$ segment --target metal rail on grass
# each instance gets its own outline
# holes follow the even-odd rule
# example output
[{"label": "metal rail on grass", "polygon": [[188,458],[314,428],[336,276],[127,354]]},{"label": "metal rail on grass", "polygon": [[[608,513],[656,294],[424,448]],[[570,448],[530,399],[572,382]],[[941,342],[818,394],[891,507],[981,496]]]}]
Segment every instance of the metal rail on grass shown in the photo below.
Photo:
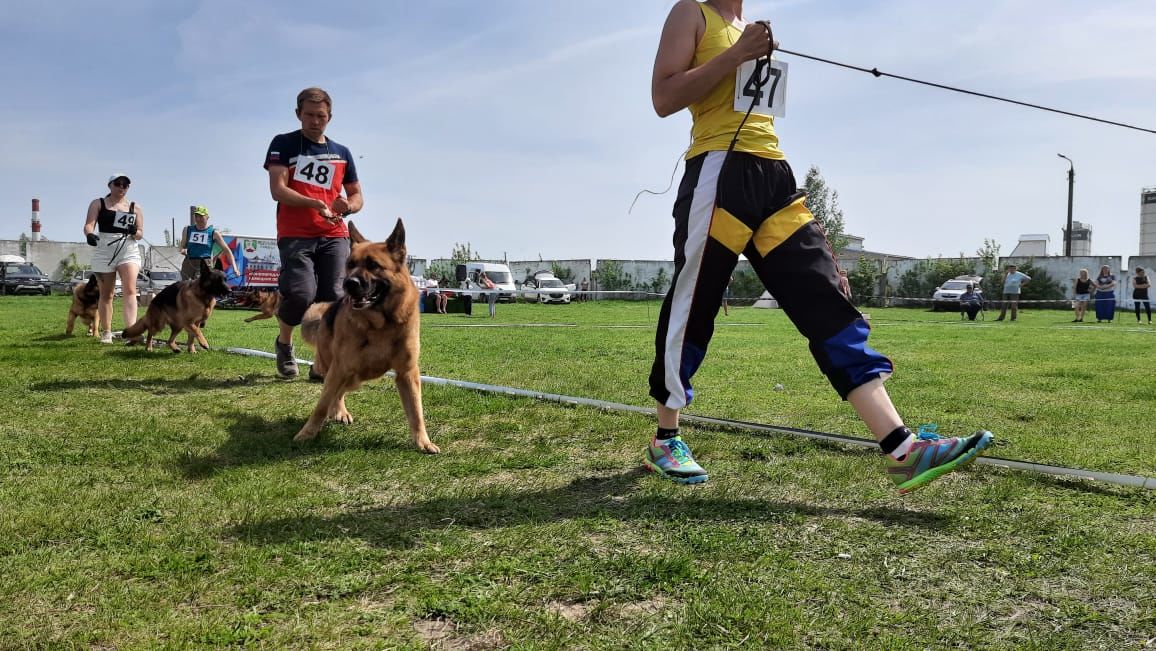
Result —
[{"label": "metal rail on grass", "polygon": [[[422,375],[421,380],[423,384],[453,387],[483,392],[530,398],[564,404],[587,406],[606,410],[627,412],[654,416],[656,409],[606,401],[503,386],[441,378]],[[1122,486],[1156,490],[1156,478],[1134,475],[1108,473],[1029,462],[1024,462],[982,455],[976,459],[976,463],[1057,476],[1079,477]],[[682,414],[681,421],[724,427],[737,430],[787,434],[810,439],[876,449],[876,442],[861,438],[790,427],[769,425],[728,419]],[[225,352],[243,355],[275,359],[275,355],[269,352],[240,348],[226,348]],[[298,364],[312,365],[312,361],[297,359]],[[393,371],[386,374],[394,377]]]}]

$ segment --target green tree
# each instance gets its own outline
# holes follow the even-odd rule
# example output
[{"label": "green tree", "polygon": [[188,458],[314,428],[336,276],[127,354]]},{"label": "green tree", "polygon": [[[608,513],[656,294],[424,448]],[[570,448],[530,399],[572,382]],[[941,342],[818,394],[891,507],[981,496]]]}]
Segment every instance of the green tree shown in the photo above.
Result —
[{"label": "green tree", "polygon": [[625,273],[620,262],[612,260],[599,261],[599,267],[592,272],[592,277],[596,281],[598,289],[604,291],[619,291],[632,289],[633,284],[630,274]]},{"label": "green tree", "polygon": [[761,297],[765,289],[761,281],[753,270],[736,270],[733,275],[733,279],[731,283],[731,296],[730,303],[752,304],[756,300]]},{"label": "green tree", "polygon": [[1000,247],[994,239],[985,238],[982,247],[976,251],[976,255],[981,259],[982,268],[979,275],[983,278],[981,285],[982,293],[990,300],[999,297],[1002,290],[1002,276],[998,267]]},{"label": "green tree", "polygon": [[881,294],[879,288],[882,275],[879,269],[880,265],[877,261],[873,261],[861,256],[854,270],[848,273],[848,280],[852,294],[852,301],[856,306],[877,305]]},{"label": "green tree", "polygon": [[472,250],[471,246],[468,242],[465,244],[455,243],[452,250],[450,257],[452,264],[462,264],[466,262],[481,260],[481,256],[476,252]]},{"label": "green tree", "polygon": [[164,229],[163,231],[165,246],[172,246],[173,244],[172,238],[172,234],[169,229]]},{"label": "green tree", "polygon": [[58,280],[67,280],[85,269],[78,261],[75,253],[71,253],[67,256],[58,262],[58,266],[55,273]]},{"label": "green tree", "polygon": [[638,287],[642,291],[649,292],[653,294],[664,295],[670,282],[670,277],[665,268],[661,266],[648,285]]},{"label": "green tree", "polygon": [[447,280],[451,280],[455,277],[453,265],[449,262],[445,261],[438,261],[430,264],[427,268],[427,277],[441,280],[444,276]]},{"label": "green tree", "polygon": [[565,284],[572,283],[574,282],[572,269],[569,267],[560,265],[556,262],[551,262],[551,270],[554,276],[560,279]]},{"label": "green tree", "polygon": [[[1059,282],[1052,278],[1044,269],[1035,266],[1030,259],[1027,263],[1016,265],[1019,271],[1031,277],[1031,281],[1021,287],[1021,301],[1041,300],[1046,301],[1058,301],[1058,304],[1043,304],[1042,307],[1059,307],[1067,310],[1068,302]],[[1002,292],[1002,285],[999,290]]]},{"label": "green tree", "polygon": [[818,167],[812,165],[805,178],[804,186],[807,196],[804,203],[825,231],[827,239],[835,254],[841,253],[848,243],[844,232],[845,224],[843,212],[839,206],[837,191],[831,189],[823,178]]},{"label": "green tree", "polygon": [[30,240],[28,234],[21,232],[19,239],[19,249],[21,257],[27,259],[29,255],[28,250]]}]

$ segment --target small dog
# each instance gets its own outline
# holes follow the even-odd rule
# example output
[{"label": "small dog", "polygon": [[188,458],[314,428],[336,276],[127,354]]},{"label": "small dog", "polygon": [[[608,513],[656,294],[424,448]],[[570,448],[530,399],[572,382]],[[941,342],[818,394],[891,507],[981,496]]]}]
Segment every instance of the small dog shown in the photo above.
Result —
[{"label": "small dog", "polygon": [[345,395],[366,381],[380,377],[391,369],[395,371],[398,393],[408,421],[412,440],[422,452],[433,454],[441,450],[430,441],[425,428],[418,361],[420,350],[420,318],[417,292],[408,270],[404,227],[400,218],[388,239],[382,243],[369,243],[350,222],[349,229],[352,247],[343,286],[346,296],[338,301],[314,304],[307,310],[301,325],[302,336],[316,351],[313,372],[324,377],[324,385],[320,399],[310,418],[293,439],[300,442],[314,438],[328,418],[347,424],[353,421],[345,405]]},{"label": "small dog", "polygon": [[69,312],[66,328],[66,335],[72,335],[75,320],[79,318],[84,323],[88,324],[88,336],[98,336],[99,328],[97,308],[100,296],[98,281],[95,274],[90,274],[88,281],[84,283],[77,283],[72,289],[73,300]]},{"label": "small dog", "polygon": [[260,290],[253,292],[248,298],[249,305],[254,305],[259,309],[259,314],[253,316],[245,319],[244,322],[248,323],[258,320],[271,318],[275,315],[279,307],[280,299],[280,294],[276,291],[271,291]]},{"label": "small dog", "polygon": [[209,348],[201,328],[212,312],[218,296],[226,294],[230,291],[223,272],[211,269],[202,260],[200,273],[197,278],[174,283],[164,288],[151,302],[144,317],[124,330],[122,334],[128,345],[134,345],[140,342],[141,335],[146,334],[146,350],[153,351],[153,338],[166,327],[172,328],[167,345],[175,354],[181,350],[174,342],[181,330],[188,331],[187,351],[194,354],[198,343],[205,351]]}]

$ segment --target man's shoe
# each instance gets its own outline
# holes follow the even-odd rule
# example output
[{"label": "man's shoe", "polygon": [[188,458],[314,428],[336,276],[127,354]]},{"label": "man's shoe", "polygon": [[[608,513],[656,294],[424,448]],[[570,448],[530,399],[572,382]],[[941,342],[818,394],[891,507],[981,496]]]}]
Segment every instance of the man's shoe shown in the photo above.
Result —
[{"label": "man's shoe", "polygon": [[291,344],[284,344],[279,341],[279,338],[275,338],[276,368],[278,376],[283,379],[293,379],[297,377],[299,373],[298,366],[295,358],[294,349]]},{"label": "man's shoe", "polygon": [[921,427],[917,440],[902,461],[886,456],[887,474],[898,487],[901,494],[913,491],[949,472],[970,463],[993,441],[992,432],[980,431],[968,437],[941,438],[932,431],[926,431]]},{"label": "man's shoe", "polygon": [[708,480],[708,474],[700,465],[696,463],[688,446],[682,440],[680,436],[676,436],[670,439],[653,441],[644,452],[644,464],[651,471],[679,483],[686,484],[702,483]]}]

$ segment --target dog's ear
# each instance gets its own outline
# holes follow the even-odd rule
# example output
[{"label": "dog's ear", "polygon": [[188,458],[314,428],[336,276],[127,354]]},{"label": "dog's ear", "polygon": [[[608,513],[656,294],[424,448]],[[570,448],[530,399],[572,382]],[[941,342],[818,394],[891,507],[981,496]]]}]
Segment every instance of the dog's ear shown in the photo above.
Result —
[{"label": "dog's ear", "polygon": [[89,289],[92,289],[98,287],[98,282],[97,278],[95,274],[90,274],[89,278],[86,284]]},{"label": "dog's ear", "polygon": [[386,241],[386,245],[391,254],[404,265],[406,261],[407,254],[405,240],[405,230],[402,220],[399,218],[392,233]]},{"label": "dog's ear", "polygon": [[353,222],[348,222],[348,229],[350,236],[351,244],[363,243],[369,241],[358,231]]},{"label": "dog's ear", "polygon": [[200,259],[200,273],[202,276],[206,276],[212,271],[205,259]]}]

